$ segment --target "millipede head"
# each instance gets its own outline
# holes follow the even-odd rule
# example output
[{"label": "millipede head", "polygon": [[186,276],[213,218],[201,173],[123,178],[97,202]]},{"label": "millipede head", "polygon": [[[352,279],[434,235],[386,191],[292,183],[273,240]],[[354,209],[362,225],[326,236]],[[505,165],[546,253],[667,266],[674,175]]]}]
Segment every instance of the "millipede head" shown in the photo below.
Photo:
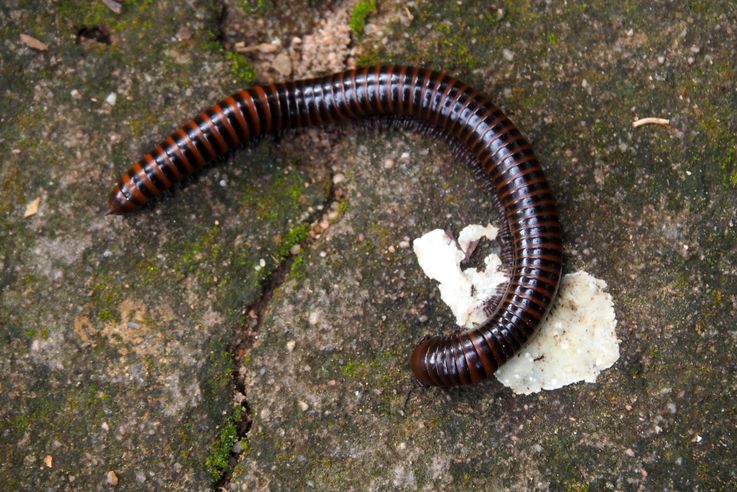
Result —
[{"label": "millipede head", "polygon": [[428,372],[428,365],[424,362],[430,345],[433,341],[431,337],[426,337],[415,347],[410,360],[410,365],[417,382],[423,387],[434,386],[438,383],[434,382]]},{"label": "millipede head", "polygon": [[108,201],[108,210],[107,215],[120,215],[133,210],[137,207],[124,193],[121,189],[120,185],[116,185],[111,194]]}]

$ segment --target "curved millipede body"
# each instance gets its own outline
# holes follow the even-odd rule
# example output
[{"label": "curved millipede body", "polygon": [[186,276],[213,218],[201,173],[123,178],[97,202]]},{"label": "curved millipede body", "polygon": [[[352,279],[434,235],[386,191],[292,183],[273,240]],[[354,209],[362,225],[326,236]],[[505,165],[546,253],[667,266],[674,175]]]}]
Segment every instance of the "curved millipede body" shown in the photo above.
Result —
[{"label": "curved millipede body", "polygon": [[109,199],[109,213],[120,214],[139,208],[194,171],[258,135],[275,133],[291,128],[320,125],[358,119],[369,119],[411,121],[419,128],[432,129],[454,141],[475,165],[477,171],[488,178],[494,199],[508,228],[510,243],[510,279],[488,321],[479,327],[455,336],[425,338],[415,349],[411,357],[411,367],[418,381],[425,385],[451,386],[475,383],[487,377],[517,352],[544,320],[556,295],[561,277],[562,261],[561,231],[554,196],[528,141],[508,118],[486,99],[456,79],[430,70],[401,66],[376,66],[351,70],[320,78],[252,87],[224,99],[183,125],[123,174]]}]

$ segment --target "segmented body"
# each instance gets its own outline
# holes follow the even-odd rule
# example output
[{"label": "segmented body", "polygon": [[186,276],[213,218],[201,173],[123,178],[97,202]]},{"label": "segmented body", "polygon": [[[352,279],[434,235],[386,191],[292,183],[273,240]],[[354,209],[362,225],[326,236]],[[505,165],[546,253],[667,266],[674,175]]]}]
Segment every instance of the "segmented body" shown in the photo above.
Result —
[{"label": "segmented body", "polygon": [[561,277],[562,261],[561,231],[554,196],[528,141],[508,118],[487,100],[456,79],[442,73],[404,66],[378,66],[351,70],[320,78],[253,87],[224,99],[181,127],[123,174],[109,200],[109,213],[121,214],[138,208],[205,164],[259,135],[279,132],[285,129],[321,125],[357,119],[383,118],[411,120],[426,128],[434,128],[456,142],[488,178],[498,207],[507,223],[511,244],[510,280],[489,320],[481,326],[456,336],[425,338],[414,350],[410,363],[417,380],[425,385],[452,386],[475,383],[489,376],[518,351],[544,320],[556,295]]}]

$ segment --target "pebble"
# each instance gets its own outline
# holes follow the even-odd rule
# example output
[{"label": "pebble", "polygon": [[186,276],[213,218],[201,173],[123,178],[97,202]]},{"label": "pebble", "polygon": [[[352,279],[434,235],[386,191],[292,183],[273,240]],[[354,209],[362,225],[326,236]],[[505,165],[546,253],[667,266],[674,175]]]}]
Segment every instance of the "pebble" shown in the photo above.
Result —
[{"label": "pebble", "polygon": [[292,63],[288,54],[284,52],[282,52],[274,58],[272,64],[272,68],[283,77],[287,77],[291,75],[292,71]]},{"label": "pebble", "polygon": [[502,55],[505,60],[510,62],[513,61],[514,57],[514,55],[512,51],[506,48],[502,50]]},{"label": "pebble", "polygon": [[106,481],[109,485],[113,486],[117,486],[118,484],[118,478],[115,472],[111,470],[112,471],[108,471],[106,477]]},{"label": "pebble", "polygon": [[345,181],[346,179],[345,175],[341,173],[337,173],[333,176],[332,180],[333,184],[337,185]]}]

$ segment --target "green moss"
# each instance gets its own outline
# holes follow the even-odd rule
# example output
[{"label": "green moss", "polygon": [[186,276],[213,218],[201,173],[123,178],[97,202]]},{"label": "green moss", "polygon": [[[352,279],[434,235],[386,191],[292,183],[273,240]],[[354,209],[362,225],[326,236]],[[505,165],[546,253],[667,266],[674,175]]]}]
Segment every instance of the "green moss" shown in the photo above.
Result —
[{"label": "green moss", "polygon": [[737,187],[737,148],[729,148],[725,153],[720,163],[720,167],[726,174],[726,178],[729,183],[733,186]]},{"label": "green moss", "polygon": [[233,447],[239,438],[237,428],[237,423],[240,423],[245,413],[243,407],[236,405],[233,408],[232,416],[228,417],[222,425],[219,433],[216,439],[212,444],[208,455],[205,462],[207,468],[213,480],[218,481],[229,467],[230,452]]},{"label": "green moss", "polygon": [[256,82],[257,76],[255,68],[246,57],[239,53],[235,52],[229,52],[225,55],[231,65],[231,72],[235,80],[240,84],[248,86],[252,85]]},{"label": "green moss", "polygon": [[464,28],[453,25],[448,22],[440,22],[435,25],[435,30],[441,34],[437,38],[437,43],[438,55],[443,61],[444,66],[451,67],[454,69],[474,69],[481,65],[478,60],[471,50],[468,41],[466,31]]},{"label": "green moss", "polygon": [[32,327],[27,328],[24,333],[27,337],[32,339],[37,337],[43,340],[47,340],[49,336],[49,328],[45,326],[40,328]]},{"label": "green moss", "polygon": [[349,24],[350,28],[356,35],[360,36],[364,34],[366,21],[369,15],[377,11],[377,0],[361,0],[355,5]]},{"label": "green moss", "polygon": [[281,224],[285,217],[293,217],[302,207],[304,188],[302,178],[297,172],[280,175],[274,179],[273,185],[268,188],[265,193],[260,190],[249,188],[244,193],[242,201],[244,208],[254,211],[260,219],[272,224]]},{"label": "green moss", "polygon": [[285,258],[289,256],[291,248],[295,245],[301,243],[309,237],[310,229],[309,224],[304,223],[296,226],[289,230],[278,249],[278,253],[281,258]]},{"label": "green moss", "polygon": [[350,361],[343,367],[342,372],[345,376],[352,378],[354,377],[358,367],[357,363],[353,361]]},{"label": "green moss", "polygon": [[247,14],[256,15],[263,15],[267,13],[273,6],[271,0],[238,0],[235,4],[237,8],[238,8]]},{"label": "green moss", "polygon": [[290,277],[296,280],[300,280],[304,279],[305,273],[304,255],[300,252],[294,259],[290,267]]},{"label": "green moss", "polygon": [[[220,236],[221,230],[220,225],[214,225],[208,229],[199,237],[183,245],[179,244],[173,244],[173,252],[178,258],[174,266],[177,271],[183,274],[194,274],[199,278],[204,281],[206,285],[211,285],[214,280],[211,275],[211,269],[206,266],[215,264],[221,257],[223,243]],[[155,272],[149,272],[152,276]]]},{"label": "green moss", "polygon": [[121,316],[118,307],[122,300],[122,296],[112,274],[106,273],[100,273],[92,286],[90,298],[94,309],[96,312],[98,320],[105,322],[120,322]]},{"label": "green moss", "polygon": [[392,57],[387,53],[386,49],[382,46],[383,47],[375,48],[371,49],[365,52],[360,55],[357,61],[357,66],[371,66],[379,64],[383,62],[390,62]]}]

